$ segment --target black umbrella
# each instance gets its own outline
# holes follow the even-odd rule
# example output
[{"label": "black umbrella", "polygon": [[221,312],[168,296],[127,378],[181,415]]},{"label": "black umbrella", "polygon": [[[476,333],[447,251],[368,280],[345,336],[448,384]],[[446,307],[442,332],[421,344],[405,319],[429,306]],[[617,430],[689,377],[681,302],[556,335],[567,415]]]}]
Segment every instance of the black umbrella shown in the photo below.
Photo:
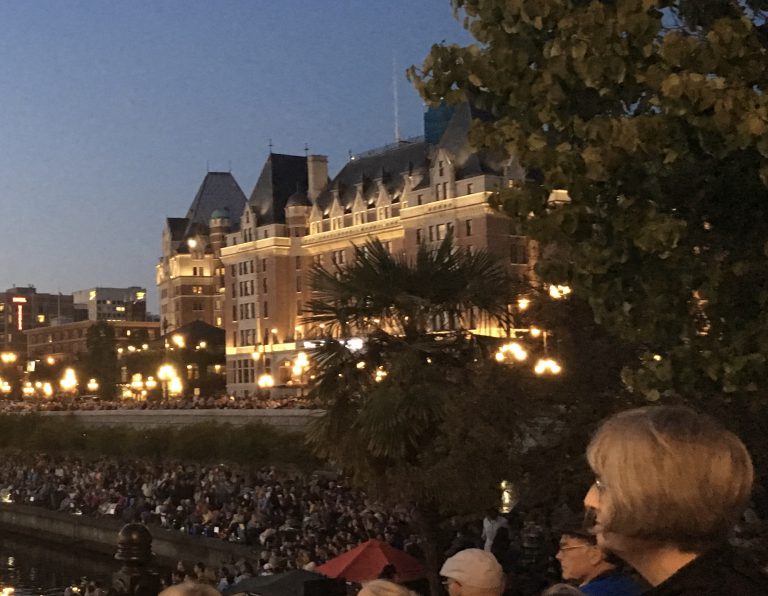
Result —
[{"label": "black umbrella", "polygon": [[224,591],[224,596],[229,596],[240,593],[246,593],[264,596],[346,596],[346,587],[343,581],[329,579],[317,573],[303,570],[295,570],[282,574],[247,578]]}]

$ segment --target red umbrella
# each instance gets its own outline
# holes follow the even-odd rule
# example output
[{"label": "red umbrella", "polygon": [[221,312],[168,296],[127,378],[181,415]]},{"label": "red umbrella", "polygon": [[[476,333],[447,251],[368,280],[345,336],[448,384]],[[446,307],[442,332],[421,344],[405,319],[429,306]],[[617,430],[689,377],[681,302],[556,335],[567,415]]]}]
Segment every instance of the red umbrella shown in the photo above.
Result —
[{"label": "red umbrella", "polygon": [[376,579],[384,567],[391,564],[395,567],[397,579],[401,581],[410,581],[425,577],[424,568],[415,558],[380,541],[371,539],[316,568],[315,571],[332,578],[341,578],[358,583]]}]

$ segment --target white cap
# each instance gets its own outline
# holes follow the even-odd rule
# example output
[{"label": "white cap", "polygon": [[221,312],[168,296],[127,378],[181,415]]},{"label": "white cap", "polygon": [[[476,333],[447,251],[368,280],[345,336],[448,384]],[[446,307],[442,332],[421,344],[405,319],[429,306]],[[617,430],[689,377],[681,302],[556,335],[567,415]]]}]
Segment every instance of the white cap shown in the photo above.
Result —
[{"label": "white cap", "polygon": [[500,565],[491,553],[478,549],[466,549],[457,553],[445,561],[440,571],[440,575],[447,578],[453,579],[462,584],[472,587],[486,589],[501,588],[504,583],[504,575]]}]

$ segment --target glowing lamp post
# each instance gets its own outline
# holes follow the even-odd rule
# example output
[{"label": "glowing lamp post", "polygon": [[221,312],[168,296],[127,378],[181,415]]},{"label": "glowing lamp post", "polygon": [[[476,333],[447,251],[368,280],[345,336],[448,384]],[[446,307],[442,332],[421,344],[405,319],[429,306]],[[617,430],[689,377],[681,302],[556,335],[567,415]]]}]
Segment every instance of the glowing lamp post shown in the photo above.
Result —
[{"label": "glowing lamp post", "polygon": [[164,364],[158,369],[157,376],[162,384],[163,390],[163,397],[167,399],[169,392],[169,386],[170,382],[174,379],[179,379],[175,369],[172,365],[168,364]]},{"label": "glowing lamp post", "polygon": [[555,375],[560,374],[562,368],[558,362],[551,358],[540,358],[536,363],[534,370],[535,374],[540,375],[550,374]]},{"label": "glowing lamp post", "polygon": [[0,362],[7,365],[10,364],[14,364],[17,360],[17,354],[10,352],[3,352],[0,356]]},{"label": "glowing lamp post", "polygon": [[66,368],[59,384],[61,389],[65,393],[72,393],[76,391],[78,384],[77,378],[75,372],[72,368]]},{"label": "glowing lamp post", "polygon": [[93,394],[97,392],[99,388],[99,384],[95,378],[91,378],[88,382],[86,386],[89,392]]},{"label": "glowing lamp post", "polygon": [[183,385],[181,380],[178,376],[174,376],[168,383],[168,392],[171,396],[176,397],[180,396],[183,392]]}]

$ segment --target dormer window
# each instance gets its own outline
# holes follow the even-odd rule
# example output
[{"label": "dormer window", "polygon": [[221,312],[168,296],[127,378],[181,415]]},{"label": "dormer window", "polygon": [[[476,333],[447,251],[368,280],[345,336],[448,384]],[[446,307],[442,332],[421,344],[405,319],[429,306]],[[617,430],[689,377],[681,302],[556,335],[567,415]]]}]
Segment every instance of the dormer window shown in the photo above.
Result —
[{"label": "dormer window", "polygon": [[438,163],[438,174],[440,177],[444,176],[444,163],[441,159]]}]

